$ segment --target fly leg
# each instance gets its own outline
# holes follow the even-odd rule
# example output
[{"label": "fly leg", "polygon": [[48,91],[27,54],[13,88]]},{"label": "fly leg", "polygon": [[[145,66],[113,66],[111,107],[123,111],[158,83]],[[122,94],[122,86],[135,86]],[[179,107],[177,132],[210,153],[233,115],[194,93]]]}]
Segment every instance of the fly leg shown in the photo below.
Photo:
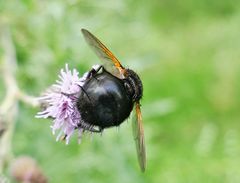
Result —
[{"label": "fly leg", "polygon": [[[96,74],[104,67],[101,65],[96,68],[92,68],[88,73],[86,77],[86,79],[89,79],[93,77],[94,78],[97,80],[99,80],[93,76],[97,75]],[[77,99],[76,94],[77,96],[78,92],[72,93],[68,93],[62,92],[60,93],[68,97],[73,99]],[[89,99],[89,97],[81,85],[78,85],[81,89],[88,97]]]},{"label": "fly leg", "polygon": [[102,65],[98,66],[95,70],[95,68],[92,68],[88,73],[86,78],[88,79],[93,78],[97,80],[99,80],[94,76],[104,67]]},{"label": "fly leg", "polygon": [[90,125],[83,121],[82,121],[78,124],[78,128],[83,128],[85,130],[96,133],[102,133],[103,129],[104,128],[98,127],[98,129],[94,128],[94,126],[92,125]]}]

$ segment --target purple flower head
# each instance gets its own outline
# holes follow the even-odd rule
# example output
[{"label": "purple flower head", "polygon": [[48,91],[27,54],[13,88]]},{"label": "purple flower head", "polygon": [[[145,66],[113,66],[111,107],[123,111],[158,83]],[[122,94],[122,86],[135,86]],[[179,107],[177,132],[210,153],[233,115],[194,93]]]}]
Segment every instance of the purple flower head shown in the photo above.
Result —
[{"label": "purple flower head", "polygon": [[[79,77],[79,74],[76,69],[69,70],[67,63],[65,69],[61,69],[59,76],[59,80],[56,81],[56,84],[54,84],[45,92],[43,96],[39,98],[40,102],[44,107],[43,111],[37,113],[36,118],[53,118],[53,123],[51,127],[54,135],[58,130],[59,132],[56,140],[58,141],[62,135],[66,140],[66,144],[68,144],[70,138],[73,134],[77,128],[79,135],[79,139],[84,131],[80,126],[81,121],[81,117],[76,105],[78,94],[86,79],[87,73],[84,74],[83,77]],[[93,66],[94,69],[97,66]]]}]

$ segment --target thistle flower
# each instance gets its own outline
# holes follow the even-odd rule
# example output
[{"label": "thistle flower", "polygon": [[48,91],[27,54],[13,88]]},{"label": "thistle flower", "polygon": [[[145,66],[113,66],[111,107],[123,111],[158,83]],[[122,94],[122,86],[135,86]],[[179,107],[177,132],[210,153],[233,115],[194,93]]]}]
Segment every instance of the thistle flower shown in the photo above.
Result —
[{"label": "thistle flower", "polygon": [[[84,131],[80,126],[81,121],[81,117],[76,105],[78,94],[86,79],[88,73],[84,73],[83,77],[79,77],[79,72],[75,69],[69,70],[67,63],[65,69],[61,69],[59,76],[58,74],[59,80],[56,81],[56,84],[54,84],[45,92],[43,96],[39,98],[40,102],[44,107],[43,111],[37,113],[36,118],[52,118],[53,122],[51,126],[53,134],[55,134],[57,130],[59,132],[56,139],[58,141],[63,134],[66,141],[66,144],[68,144],[70,138],[73,134],[75,130],[78,130],[79,137],[79,141]],[[94,69],[97,66],[93,66]]]}]

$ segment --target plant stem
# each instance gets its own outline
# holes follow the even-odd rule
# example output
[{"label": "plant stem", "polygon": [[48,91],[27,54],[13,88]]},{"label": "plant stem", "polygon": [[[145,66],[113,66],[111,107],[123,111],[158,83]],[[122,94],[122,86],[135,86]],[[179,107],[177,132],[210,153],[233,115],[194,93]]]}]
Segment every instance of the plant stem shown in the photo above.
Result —
[{"label": "plant stem", "polygon": [[5,85],[6,93],[3,101],[0,106],[0,175],[3,172],[4,166],[8,164],[12,157],[12,139],[15,123],[18,113],[18,102],[21,101],[25,103],[34,107],[38,106],[39,104],[37,99],[33,97],[27,95],[20,91],[15,76],[17,68],[17,64],[16,53],[15,47],[13,43],[9,28],[5,25],[0,28],[0,47],[2,50],[2,56],[0,59],[2,67],[1,68],[0,73],[2,73]]},{"label": "plant stem", "polygon": [[2,62],[2,69],[3,79],[5,83],[6,91],[6,95],[0,107],[0,111],[1,119],[0,123],[2,123],[5,125],[0,125],[5,127],[2,136],[1,134],[0,143],[0,174],[2,173],[4,166],[10,159],[12,155],[11,145],[11,141],[14,127],[14,123],[18,112],[18,102],[16,99],[18,91],[17,82],[16,84],[15,75],[17,64],[15,50],[11,37],[10,33],[7,27],[3,26],[1,30],[0,35],[0,44],[3,51]]}]

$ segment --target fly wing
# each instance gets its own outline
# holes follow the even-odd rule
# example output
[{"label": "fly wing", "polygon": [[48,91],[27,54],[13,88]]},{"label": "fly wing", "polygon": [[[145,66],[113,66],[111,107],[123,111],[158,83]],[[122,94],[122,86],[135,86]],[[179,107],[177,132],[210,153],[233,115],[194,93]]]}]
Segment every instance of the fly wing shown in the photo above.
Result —
[{"label": "fly wing", "polygon": [[144,132],[142,120],[142,117],[140,107],[140,103],[138,102],[136,102],[135,106],[135,110],[133,116],[132,128],[133,130],[133,136],[135,141],[137,153],[139,164],[142,171],[143,172],[145,171],[146,165],[146,154],[145,147]]},{"label": "fly wing", "polygon": [[113,54],[100,40],[87,30],[86,29],[82,29],[82,34],[83,34],[86,41],[95,53],[103,63],[103,65],[106,69],[108,71],[114,75],[122,79],[124,75],[125,69],[118,60]]}]

